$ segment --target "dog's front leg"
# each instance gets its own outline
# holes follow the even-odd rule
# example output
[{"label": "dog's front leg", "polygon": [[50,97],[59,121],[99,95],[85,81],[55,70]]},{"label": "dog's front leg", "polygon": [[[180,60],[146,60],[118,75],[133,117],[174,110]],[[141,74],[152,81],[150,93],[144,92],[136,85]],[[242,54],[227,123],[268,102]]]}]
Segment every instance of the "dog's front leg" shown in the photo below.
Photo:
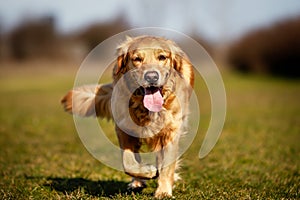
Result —
[{"label": "dog's front leg", "polygon": [[171,142],[165,147],[158,152],[157,157],[157,167],[159,171],[158,183],[158,187],[155,193],[155,197],[157,198],[170,197],[172,196],[172,190],[174,182],[174,176],[175,172],[177,155],[178,149],[178,139],[175,139]]},{"label": "dog's front leg", "polygon": [[139,153],[138,153],[141,146],[141,144],[139,140],[139,138],[134,137],[122,131],[120,128],[116,127],[116,130],[122,154],[122,162],[125,173],[133,177],[144,179],[148,179],[155,178],[157,175],[157,169],[155,166],[141,163],[141,158]]},{"label": "dog's front leg", "polygon": [[157,175],[157,169],[155,166],[148,164],[143,164],[139,162],[138,162],[136,158],[140,156],[134,155],[139,153],[135,153],[129,149],[124,149],[126,150],[122,150],[123,164],[124,169],[126,174],[127,174],[134,177],[145,179],[151,179],[156,177]]}]

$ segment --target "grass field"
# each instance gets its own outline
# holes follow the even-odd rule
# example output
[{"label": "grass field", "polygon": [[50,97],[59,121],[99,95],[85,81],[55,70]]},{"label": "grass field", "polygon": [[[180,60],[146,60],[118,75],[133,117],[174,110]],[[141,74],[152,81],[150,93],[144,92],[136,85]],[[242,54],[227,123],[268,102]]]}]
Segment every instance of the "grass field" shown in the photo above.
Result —
[{"label": "grass field", "polygon": [[[65,113],[60,105],[59,100],[73,84],[76,68],[59,64],[42,64],[36,63],[23,66],[12,66],[7,64],[0,66],[0,177],[0,199],[151,199],[157,183],[153,180],[148,182],[148,187],[140,193],[128,193],[126,187],[130,180],[124,173],[108,168],[93,158],[86,150],[82,144],[76,132],[72,116]],[[227,118],[223,132],[217,144],[211,153],[202,160],[198,160],[198,154],[209,118],[209,105],[207,94],[201,92],[201,81],[197,86],[201,103],[201,117],[202,121],[198,134],[189,150],[183,155],[183,165],[181,171],[182,181],[177,182],[174,191],[175,199],[300,199],[300,82],[295,80],[285,80],[273,78],[240,75],[227,72],[222,72],[227,92]],[[109,126],[113,124],[101,122]]]}]

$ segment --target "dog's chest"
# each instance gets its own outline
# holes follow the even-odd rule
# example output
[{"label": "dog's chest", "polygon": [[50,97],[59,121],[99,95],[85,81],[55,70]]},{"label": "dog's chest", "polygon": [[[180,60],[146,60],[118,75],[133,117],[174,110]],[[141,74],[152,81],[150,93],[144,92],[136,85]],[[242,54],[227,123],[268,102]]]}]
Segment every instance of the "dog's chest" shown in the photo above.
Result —
[{"label": "dog's chest", "polygon": [[143,95],[139,95],[131,94],[130,98],[126,100],[127,93],[125,93],[123,88],[115,87],[114,90],[115,96],[119,98],[112,98],[112,108],[115,122],[118,127],[128,134],[141,138],[147,138],[152,137],[158,134],[167,127],[173,124],[177,124],[179,128],[182,123],[180,112],[174,112],[174,106],[175,101],[165,101],[170,106],[166,106],[159,112],[151,112],[144,107],[143,102]]},{"label": "dog's chest", "polygon": [[138,127],[137,129],[133,130],[132,130],[137,137],[144,138],[152,137],[158,134],[167,127],[175,123],[179,125],[181,120],[176,120],[177,114],[175,114],[169,110],[168,111],[165,107],[159,112],[151,112],[146,109],[143,105],[142,100],[143,102],[143,97],[141,96],[132,97],[129,103],[129,111],[131,119]]}]

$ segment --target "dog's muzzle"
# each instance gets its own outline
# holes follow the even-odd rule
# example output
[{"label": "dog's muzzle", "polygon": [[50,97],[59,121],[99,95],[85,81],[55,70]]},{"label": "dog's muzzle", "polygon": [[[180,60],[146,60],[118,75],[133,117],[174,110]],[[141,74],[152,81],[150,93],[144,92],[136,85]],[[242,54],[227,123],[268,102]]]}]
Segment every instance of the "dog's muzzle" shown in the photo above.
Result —
[{"label": "dog's muzzle", "polygon": [[144,75],[144,79],[151,85],[153,85],[157,83],[159,79],[159,73],[156,71],[147,71]]}]

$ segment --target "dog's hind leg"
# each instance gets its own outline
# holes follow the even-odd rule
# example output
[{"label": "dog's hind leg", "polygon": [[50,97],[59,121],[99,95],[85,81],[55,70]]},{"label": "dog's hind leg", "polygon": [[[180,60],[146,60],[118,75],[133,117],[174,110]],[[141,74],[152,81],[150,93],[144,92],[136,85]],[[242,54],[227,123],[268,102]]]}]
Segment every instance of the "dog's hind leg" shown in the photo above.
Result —
[{"label": "dog's hind leg", "polygon": [[146,187],[146,180],[134,177],[133,176],[131,183],[128,184],[128,190],[136,192],[142,191],[141,190]]}]

